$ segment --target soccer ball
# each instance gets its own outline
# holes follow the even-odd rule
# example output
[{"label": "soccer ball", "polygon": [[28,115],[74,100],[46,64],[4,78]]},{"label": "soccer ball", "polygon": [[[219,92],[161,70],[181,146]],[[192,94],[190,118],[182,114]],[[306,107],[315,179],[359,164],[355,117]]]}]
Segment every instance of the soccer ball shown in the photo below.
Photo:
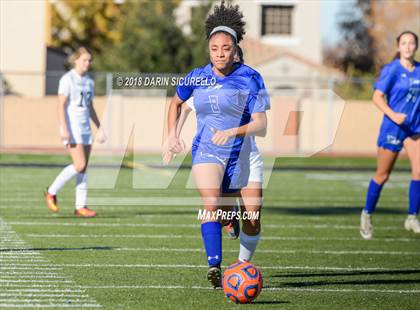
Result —
[{"label": "soccer ball", "polygon": [[223,289],[226,296],[228,298],[234,302],[243,304],[248,303],[254,300],[258,296],[261,291],[263,283],[263,279],[260,270],[249,262],[238,262],[227,267],[224,273],[223,278]]}]

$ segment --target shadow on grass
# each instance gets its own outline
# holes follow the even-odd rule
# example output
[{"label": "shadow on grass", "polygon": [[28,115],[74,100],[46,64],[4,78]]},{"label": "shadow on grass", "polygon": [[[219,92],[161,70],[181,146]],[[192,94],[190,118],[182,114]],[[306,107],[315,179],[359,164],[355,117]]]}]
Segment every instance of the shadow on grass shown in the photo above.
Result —
[{"label": "shadow on grass", "polygon": [[[266,288],[274,288],[297,287],[295,288],[304,287],[338,285],[381,285],[404,284],[420,284],[420,279],[371,279],[349,280],[328,279],[328,280],[307,281],[293,282],[283,282],[277,285],[271,285]],[[404,270],[389,270],[367,271],[341,272],[311,273],[278,274],[270,277],[271,278],[293,278],[316,277],[341,277],[346,276],[369,275],[403,275],[420,274],[420,269],[408,269]]]},{"label": "shadow on grass", "polygon": [[88,247],[68,248],[59,247],[49,248],[25,248],[5,249],[0,249],[0,252],[16,252],[35,251],[83,251],[87,250],[91,251],[102,250],[112,250],[115,248],[111,247],[103,247],[97,246],[99,247]]},{"label": "shadow on grass", "polygon": [[260,301],[256,300],[258,301],[254,301],[250,304],[290,304],[290,302],[288,301]]},{"label": "shadow on grass", "polygon": [[[308,216],[313,215],[317,216],[318,215],[355,215],[355,214],[359,215],[363,207],[344,207],[327,207],[323,206],[313,207],[269,207],[269,203],[268,206],[264,208],[264,213],[282,214],[291,215],[303,215]],[[400,214],[405,214],[407,210],[401,209],[378,208],[374,213],[381,214],[393,215]]]},{"label": "shadow on grass", "polygon": [[304,273],[282,274],[278,274],[270,277],[292,278],[311,277],[320,277],[343,276],[366,275],[388,275],[411,274],[420,274],[420,269],[405,269],[407,270],[401,269],[403,270],[383,270],[361,271],[342,272],[312,273]]},{"label": "shadow on grass", "polygon": [[282,283],[278,286],[269,286],[272,287],[293,287],[297,288],[304,287],[323,286],[336,285],[381,285],[404,284],[420,284],[420,280],[402,279],[371,279],[369,280],[363,280],[341,281],[318,281],[298,282]]}]

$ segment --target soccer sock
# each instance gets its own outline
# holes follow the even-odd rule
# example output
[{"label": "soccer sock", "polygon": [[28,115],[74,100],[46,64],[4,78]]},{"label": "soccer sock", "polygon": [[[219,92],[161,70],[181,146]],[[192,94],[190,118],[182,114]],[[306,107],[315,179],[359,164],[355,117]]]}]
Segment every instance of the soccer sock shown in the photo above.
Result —
[{"label": "soccer sock", "polygon": [[56,195],[59,190],[73,177],[77,174],[77,172],[73,164],[70,164],[64,168],[49,187],[48,189],[48,193],[52,195]]},{"label": "soccer sock", "polygon": [[76,199],[75,201],[76,209],[79,209],[85,207],[87,202],[87,174],[85,173],[78,173],[76,176],[76,191],[75,189],[76,195]]},{"label": "soccer sock", "polygon": [[260,234],[254,236],[250,236],[241,231],[240,234],[240,248],[239,255],[238,259],[241,261],[245,261],[250,262],[255,251],[260,238]]},{"label": "soccer sock", "polygon": [[222,258],[222,241],[221,224],[218,222],[208,222],[201,224],[201,231],[206,253],[209,266],[220,266]]},{"label": "soccer sock", "polygon": [[420,205],[420,180],[411,180],[409,190],[409,205],[408,214],[412,215],[416,215],[419,213]]},{"label": "soccer sock", "polygon": [[372,179],[370,182],[366,198],[366,203],[364,209],[365,212],[369,214],[373,213],[375,209],[377,203],[379,199],[381,190],[382,190],[383,184],[382,185],[378,184]]}]

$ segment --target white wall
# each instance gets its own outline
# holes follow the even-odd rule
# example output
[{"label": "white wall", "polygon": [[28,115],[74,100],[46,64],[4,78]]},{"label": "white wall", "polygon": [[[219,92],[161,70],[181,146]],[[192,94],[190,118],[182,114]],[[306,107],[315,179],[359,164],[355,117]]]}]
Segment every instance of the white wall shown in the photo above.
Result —
[{"label": "white wall", "polygon": [[45,87],[45,79],[44,75],[45,71],[46,54],[45,39],[45,28],[46,0],[21,0],[17,1],[9,0],[2,0],[0,3],[0,71],[5,77],[14,92],[23,95],[37,97],[44,95]]},{"label": "white wall", "polygon": [[[317,63],[322,63],[322,56],[320,16],[320,1],[316,0],[307,1],[301,0],[236,0],[243,12],[245,20],[247,24],[246,29],[246,35],[256,38],[260,38],[264,43],[286,48],[302,56]],[[288,36],[261,36],[262,5],[294,5],[292,20],[292,35]]]}]

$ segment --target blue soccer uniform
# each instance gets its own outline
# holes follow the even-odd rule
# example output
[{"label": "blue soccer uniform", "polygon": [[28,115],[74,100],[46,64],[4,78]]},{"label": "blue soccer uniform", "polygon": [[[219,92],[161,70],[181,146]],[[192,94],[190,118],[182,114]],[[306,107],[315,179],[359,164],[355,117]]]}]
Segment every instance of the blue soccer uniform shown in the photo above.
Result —
[{"label": "blue soccer uniform", "polygon": [[384,115],[377,143],[378,147],[384,148],[394,152],[398,152],[402,149],[404,140],[408,137],[420,134],[420,64],[414,61],[414,70],[410,72],[400,64],[400,60],[396,59],[383,67],[379,78],[374,85],[374,89],[378,90],[385,94],[389,105],[393,111],[406,114],[407,116],[403,124],[399,125],[393,122],[388,116]]},{"label": "blue soccer uniform", "polygon": [[242,126],[250,122],[252,113],[263,112],[267,109],[267,96],[261,96],[261,85],[264,85],[261,76],[254,70],[246,65],[238,63],[234,65],[234,70],[227,77],[219,77],[213,72],[211,64],[201,68],[194,69],[184,78],[185,82],[194,81],[205,81],[209,83],[182,83],[177,88],[177,95],[182,100],[186,102],[193,94],[197,120],[197,131],[192,144],[193,165],[201,163],[216,163],[222,165],[225,169],[222,185],[222,191],[226,193],[235,191],[247,185],[249,174],[249,157],[252,147],[250,137],[236,137],[231,139],[223,146],[215,145],[211,140],[215,130],[225,130]]}]

